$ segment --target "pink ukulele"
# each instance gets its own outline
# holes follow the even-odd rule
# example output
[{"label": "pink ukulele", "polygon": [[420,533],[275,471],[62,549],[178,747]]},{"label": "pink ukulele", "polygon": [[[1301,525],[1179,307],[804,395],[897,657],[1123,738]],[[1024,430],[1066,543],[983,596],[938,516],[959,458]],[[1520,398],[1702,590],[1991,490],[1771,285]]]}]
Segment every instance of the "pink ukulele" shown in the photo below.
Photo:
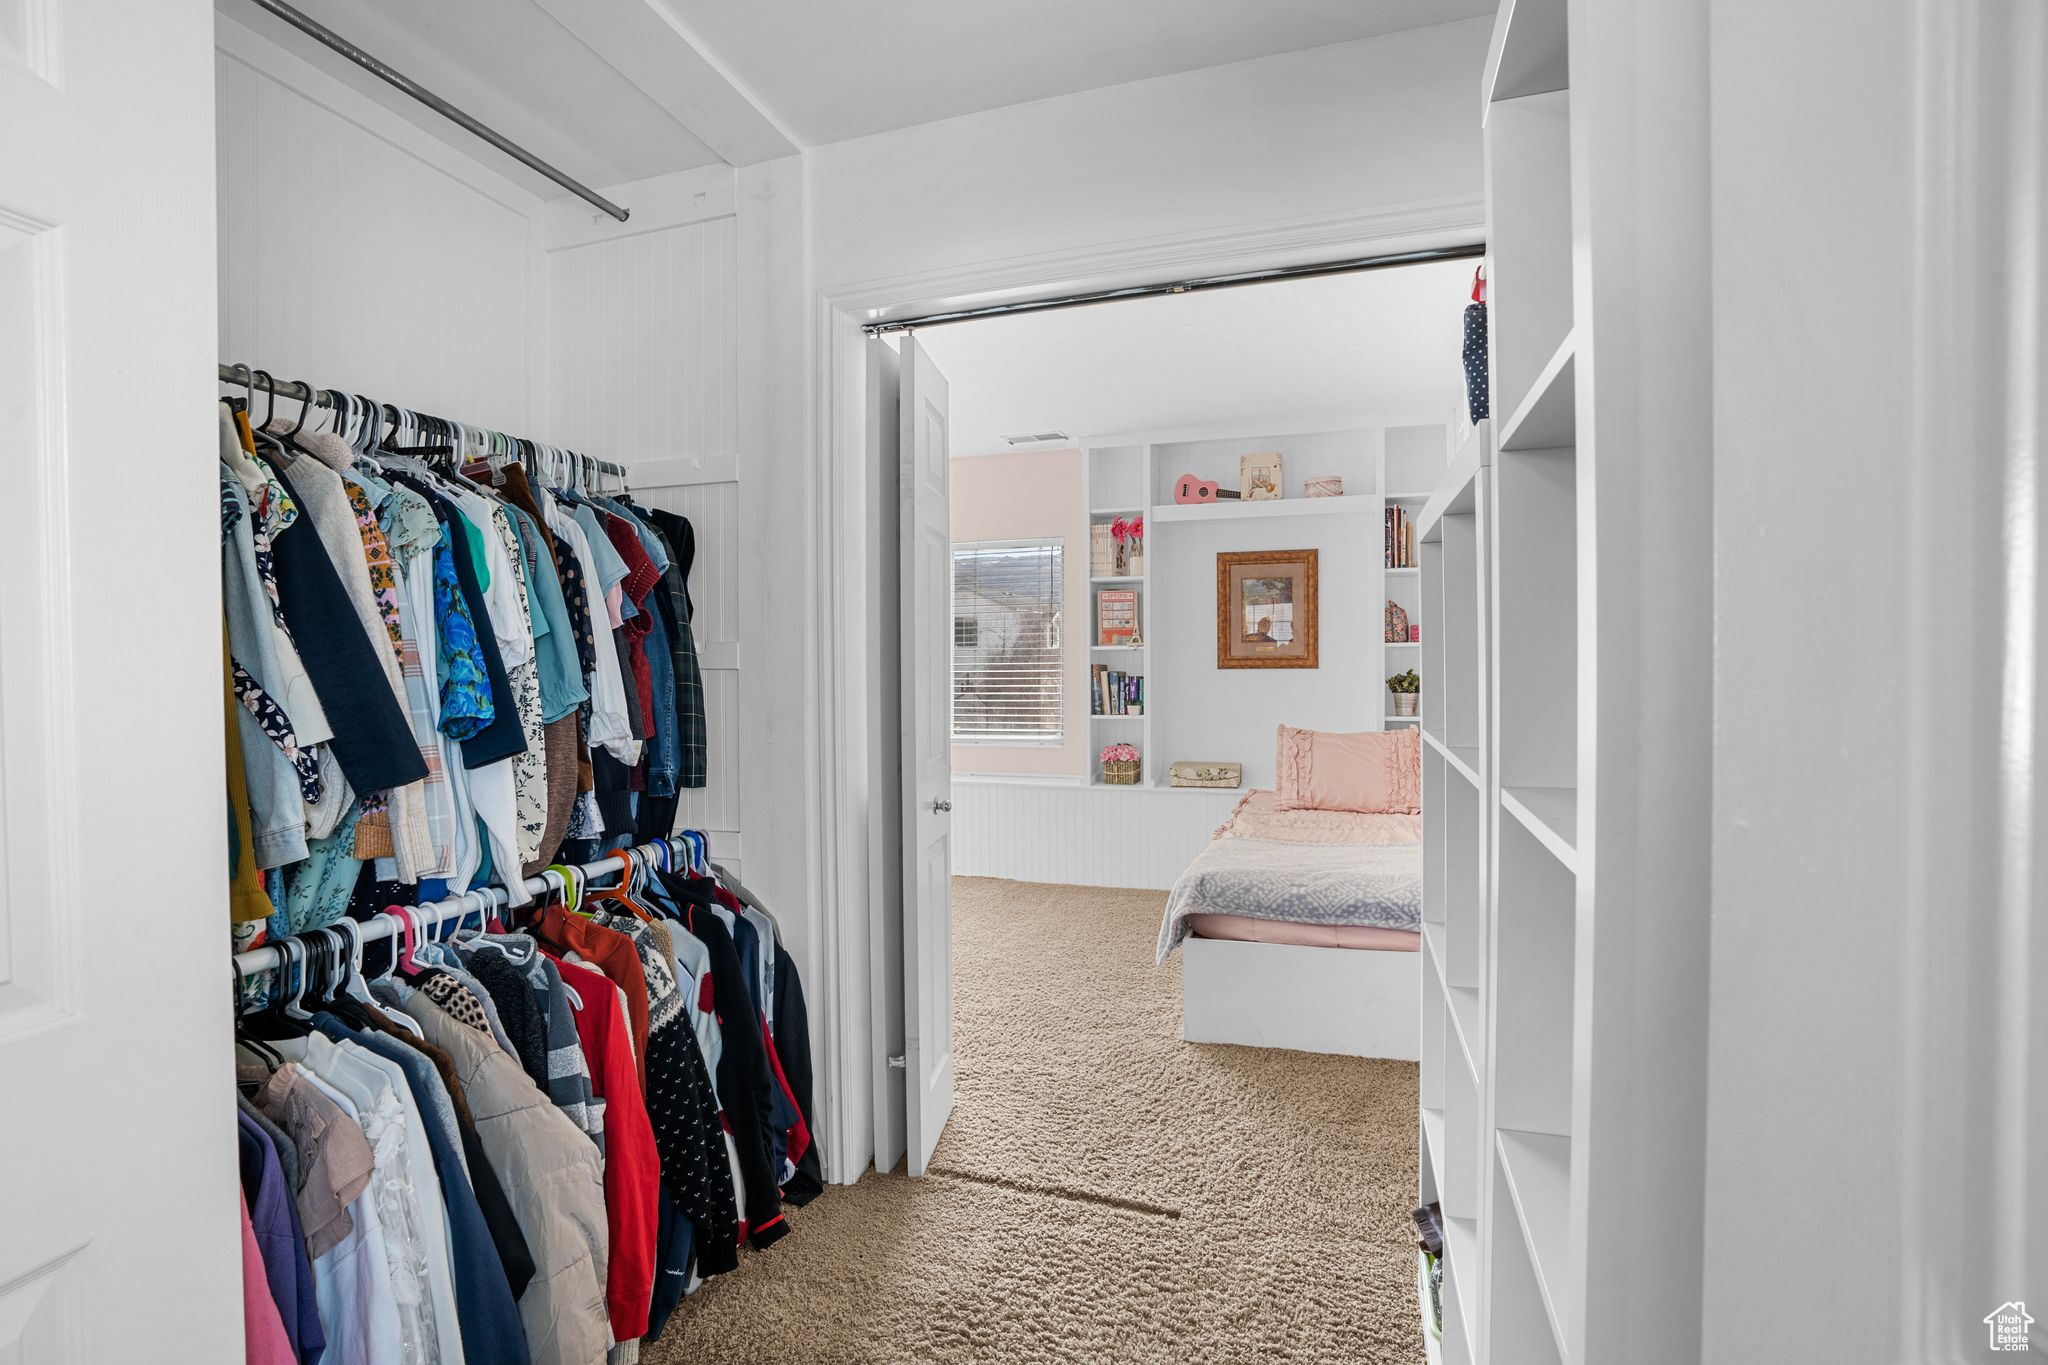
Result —
[{"label": "pink ukulele", "polygon": [[1177,504],[1211,504],[1220,499],[1229,500],[1238,500],[1242,497],[1240,491],[1220,488],[1217,482],[1198,479],[1191,475],[1183,475],[1176,481],[1175,498]]}]

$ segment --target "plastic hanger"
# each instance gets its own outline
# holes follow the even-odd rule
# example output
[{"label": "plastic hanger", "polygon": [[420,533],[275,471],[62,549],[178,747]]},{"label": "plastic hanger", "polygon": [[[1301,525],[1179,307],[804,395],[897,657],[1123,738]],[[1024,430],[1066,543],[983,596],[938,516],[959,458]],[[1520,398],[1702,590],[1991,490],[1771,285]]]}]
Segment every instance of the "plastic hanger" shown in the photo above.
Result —
[{"label": "plastic hanger", "polygon": [[620,859],[620,886],[588,892],[586,900],[617,904],[642,921],[651,923],[654,917],[634,901],[630,883],[637,869],[637,860],[633,850],[629,848],[610,855]]}]

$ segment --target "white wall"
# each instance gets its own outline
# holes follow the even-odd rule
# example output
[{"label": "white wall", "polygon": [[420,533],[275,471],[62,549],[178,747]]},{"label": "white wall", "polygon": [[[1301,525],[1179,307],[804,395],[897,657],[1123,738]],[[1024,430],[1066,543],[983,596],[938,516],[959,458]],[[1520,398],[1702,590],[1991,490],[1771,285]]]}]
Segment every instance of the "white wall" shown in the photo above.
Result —
[{"label": "white wall", "polygon": [[[1984,1315],[2015,1298],[2031,1305],[2035,1352],[2048,1348],[2048,897],[2044,773],[2042,418],[2048,403],[2048,292],[2041,207],[2048,201],[2048,10],[2026,2],[1923,7],[1710,5],[1713,379],[1713,854],[1702,1360],[1988,1360]],[[1777,1246],[1821,1249],[1789,1276],[1758,1250],[1760,1210]],[[1800,241],[1826,243],[1824,270]]]},{"label": "white wall", "polygon": [[1082,492],[1082,452],[1069,450],[962,457],[951,460],[950,505],[952,542],[1058,539],[1063,543],[1065,732],[1063,743],[1028,746],[956,743],[951,747],[954,773],[1079,775],[1087,767],[1089,740],[1089,699],[1087,690],[1089,586],[1088,532]]},{"label": "white wall", "polygon": [[817,148],[805,156],[813,211],[813,271],[825,288],[919,276],[963,265],[1005,261],[1030,276],[1030,258],[1051,252],[1241,231],[1254,249],[1259,227],[1377,211],[1475,206],[1481,194],[1480,144],[1474,96],[1491,25],[1475,20],[1213,68],[977,114]]},{"label": "white wall", "polygon": [[[1147,678],[1155,753],[1147,755],[1147,776],[1163,775],[1169,763],[1181,760],[1241,761],[1246,788],[1274,786],[1277,725],[1348,732],[1380,729],[1377,634],[1383,606],[1376,571],[1380,523],[1369,516],[1165,523],[1147,533],[1153,599],[1152,676]],[[1319,667],[1312,669],[1219,669],[1216,664],[1216,557],[1224,551],[1318,550]]]},{"label": "white wall", "polygon": [[264,367],[275,376],[355,391],[441,415],[546,440],[541,364],[549,314],[538,237],[541,200],[236,22],[216,14],[220,320],[222,360]]}]

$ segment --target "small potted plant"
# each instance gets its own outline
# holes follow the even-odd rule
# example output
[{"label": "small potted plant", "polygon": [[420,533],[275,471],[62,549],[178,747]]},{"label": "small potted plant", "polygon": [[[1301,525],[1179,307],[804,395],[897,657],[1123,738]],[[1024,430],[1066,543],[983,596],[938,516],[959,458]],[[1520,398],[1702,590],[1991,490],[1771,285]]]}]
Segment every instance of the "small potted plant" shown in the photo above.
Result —
[{"label": "small potted plant", "polygon": [[1404,717],[1416,716],[1421,682],[1419,674],[1412,669],[1386,678],[1386,683],[1393,696],[1396,716]]},{"label": "small potted plant", "polygon": [[1108,785],[1137,785],[1141,769],[1140,752],[1131,744],[1119,742],[1105,746],[1100,755],[1103,774],[1103,782]]},{"label": "small potted plant", "polygon": [[1118,576],[1138,576],[1142,574],[1142,543],[1144,524],[1142,516],[1127,519],[1119,515],[1111,523],[1110,530],[1114,542],[1113,573]]}]

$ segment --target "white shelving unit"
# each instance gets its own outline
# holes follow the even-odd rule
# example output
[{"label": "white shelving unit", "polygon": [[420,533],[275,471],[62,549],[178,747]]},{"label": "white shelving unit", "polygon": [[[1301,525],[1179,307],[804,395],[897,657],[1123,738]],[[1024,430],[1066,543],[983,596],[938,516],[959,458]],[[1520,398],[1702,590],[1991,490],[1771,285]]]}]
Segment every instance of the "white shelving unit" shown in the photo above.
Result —
[{"label": "white shelving unit", "polygon": [[[1087,504],[1090,541],[1081,548],[1090,573],[1085,625],[1089,645],[1087,683],[1093,689],[1093,670],[1098,665],[1146,679],[1145,711],[1138,715],[1094,714],[1091,692],[1085,779],[1091,784],[1104,787],[1099,753],[1106,744],[1128,741],[1140,751],[1143,766],[1137,791],[1154,780],[1149,659],[1152,634],[1152,600],[1146,572],[1153,556],[1143,555],[1137,574],[1096,574],[1093,558],[1094,526],[1111,524],[1118,518],[1144,518],[1149,549],[1152,514],[1150,503],[1150,448],[1142,444],[1085,450],[1083,460],[1083,496]],[[1139,595],[1140,645],[1100,645],[1097,603],[1102,589],[1134,589]]]},{"label": "white shelving unit", "polygon": [[[1446,1282],[1462,1313],[1446,1326],[1443,1359],[1468,1365],[1584,1365],[1590,1288],[1585,1237],[1594,1175],[1576,1132],[1590,1106],[1583,1061],[1593,960],[1578,941],[1596,915],[1589,868],[1579,854],[1590,803],[1582,801],[1580,631],[1593,622],[1594,596],[1580,577],[1586,554],[1579,472],[1582,358],[1575,319],[1571,104],[1564,0],[1503,0],[1485,73],[1491,418],[1473,425],[1423,513],[1424,670],[1444,675],[1445,685],[1425,693],[1425,919],[1442,928],[1424,936],[1436,992],[1425,991],[1424,1053],[1421,1185],[1460,1230],[1449,1246]],[[1601,1299],[1625,1293],[1625,1266],[1600,1274]],[[1611,1170],[1630,1159],[1610,1145]]]},{"label": "white shelving unit", "polygon": [[[1153,677],[1161,630],[1172,629],[1155,614],[1151,570],[1164,546],[1201,524],[1241,526],[1248,534],[1290,522],[1353,518],[1360,536],[1377,536],[1385,506],[1400,501],[1415,517],[1429,497],[1427,492],[1382,493],[1389,487],[1412,489],[1435,483],[1448,458],[1443,427],[1426,426],[1276,436],[1243,432],[1188,433],[1084,448],[1083,498],[1089,525],[1142,515],[1146,526],[1143,570],[1135,575],[1097,575],[1088,560],[1089,602],[1085,623],[1088,661],[1146,677],[1144,716],[1091,716],[1084,781],[1101,787],[1099,752],[1104,745],[1123,739],[1138,747],[1145,762],[1141,790],[1169,790],[1170,763],[1177,758],[1232,758],[1235,754],[1158,752],[1160,704],[1172,706],[1176,679]],[[1172,501],[1173,481],[1190,471],[1235,487],[1238,454],[1277,449],[1283,456],[1286,496],[1278,500],[1182,505]],[[1369,608],[1375,621],[1387,599],[1399,602],[1414,620],[1420,620],[1422,574],[1419,568],[1389,569],[1375,555],[1365,583],[1331,581],[1325,568],[1323,611]],[[1383,678],[1411,668],[1422,672],[1423,641],[1383,642],[1369,655],[1367,684],[1380,692],[1381,704],[1368,706],[1368,722],[1387,727],[1420,723],[1420,717],[1398,717]],[[1096,595],[1101,589],[1126,586],[1140,592],[1141,648],[1097,645]],[[1310,498],[1300,495],[1303,478],[1334,473],[1346,480],[1343,497]]]}]

